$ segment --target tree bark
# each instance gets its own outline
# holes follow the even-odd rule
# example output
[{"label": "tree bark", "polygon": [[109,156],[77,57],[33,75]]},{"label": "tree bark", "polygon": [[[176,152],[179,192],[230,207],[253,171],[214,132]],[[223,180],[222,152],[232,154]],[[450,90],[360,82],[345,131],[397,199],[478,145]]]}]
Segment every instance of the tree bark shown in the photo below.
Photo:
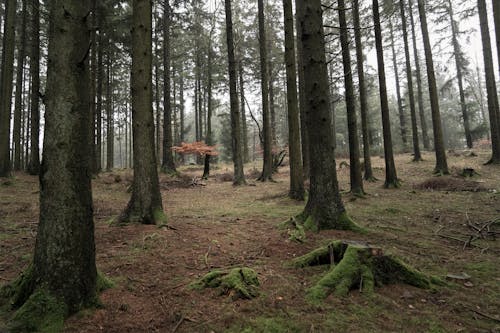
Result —
[{"label": "tree bark", "polygon": [[232,149],[232,155],[234,167],[234,172],[233,185],[245,185],[246,183],[243,168],[243,162],[241,138],[241,117],[238,104],[237,85],[236,63],[234,51],[234,42],[232,17],[231,0],[225,0],[226,32],[228,59],[229,85],[230,85],[230,106]]},{"label": "tree bark", "polygon": [[500,76],[500,2],[496,0],[492,0],[493,5],[494,21],[495,29],[496,41],[497,51],[498,57],[497,57],[499,68],[499,78]]},{"label": "tree bark", "polygon": [[378,0],[373,0],[373,12],[375,31],[375,35],[377,54],[379,80],[380,98],[382,118],[383,131],[386,174],[385,182],[384,186],[387,188],[398,188],[400,185],[397,175],[394,159],[390,119],[385,70],[382,39],[382,35]]},{"label": "tree bark", "polygon": [[[112,68],[111,63],[112,51],[109,49],[107,53],[107,63],[106,67],[107,69],[106,92],[106,119],[107,129],[106,133],[107,139],[106,146],[107,152],[106,157],[106,170],[111,171],[114,167],[114,112],[113,107],[112,84]],[[110,46],[110,44],[107,45]]]},{"label": "tree bark", "polygon": [[104,32],[103,27],[103,13],[99,12],[98,20],[99,24],[98,46],[97,53],[97,76],[96,99],[96,148],[95,155],[96,171],[99,172],[102,170],[102,119],[103,95],[104,71],[104,40],[103,36]]},{"label": "tree bark", "polygon": [[[213,28],[209,37],[208,47],[207,64],[207,101],[206,138],[206,144],[210,146],[213,145],[212,132],[212,111],[213,107],[212,98],[212,85],[213,77],[212,79],[213,64],[212,36]],[[204,168],[203,179],[208,179],[210,172],[210,155],[205,155],[204,164]]]},{"label": "tree bark", "polygon": [[96,157],[95,159],[96,153],[96,98],[97,90],[96,86],[97,68],[97,21],[98,23],[97,14],[97,0],[92,0],[91,31],[90,70],[90,125],[89,127],[91,140],[91,144],[90,153],[92,157],[90,160],[90,169],[93,174],[97,174],[99,171],[97,168]]},{"label": "tree bark", "polygon": [[132,195],[127,207],[120,217],[120,222],[132,222],[136,221],[146,224],[166,223],[166,219],[164,214],[159,184],[155,152],[154,135],[152,84],[152,12],[151,0],[133,0],[132,45],[132,63],[131,88],[132,92],[133,144],[134,179],[132,186]]},{"label": "tree bark", "polygon": [[243,159],[245,163],[248,163],[250,160],[248,144],[248,129],[246,113],[245,85],[244,76],[244,70],[242,60],[240,59],[238,68],[239,76],[240,97],[241,115],[242,140],[243,148]]},{"label": "tree bark", "polygon": [[420,17],[422,34],[424,45],[428,80],[431,108],[433,126],[434,144],[436,159],[436,165],[434,171],[437,174],[449,174],[443,137],[442,127],[439,104],[438,93],[436,83],[433,58],[428,31],[425,5],[424,0],[418,0],[418,5]]},{"label": "tree bark", "polygon": [[413,161],[417,162],[422,160],[419,143],[418,129],[416,112],[414,91],[413,80],[413,75],[411,65],[409,45],[408,41],[407,22],[405,11],[405,5],[404,0],[400,0],[400,9],[402,25],[404,47],[405,51],[405,57],[406,71],[408,90],[410,110],[412,130],[413,154],[414,154]]},{"label": "tree bark", "polygon": [[494,74],[495,70],[494,69],[491,45],[491,41],[489,33],[488,18],[486,4],[485,0],[478,0],[478,10],[483,48],[483,54],[486,83],[488,106],[491,134],[492,152],[492,156],[488,163],[491,164],[500,164],[500,115],[499,106],[496,83]]},{"label": "tree bark", "polygon": [[5,3],[5,9],[4,32],[2,50],[2,62],[0,82],[1,82],[0,89],[0,177],[5,177],[10,176],[11,170],[10,143],[11,103],[13,72],[15,40],[16,12],[16,0],[7,0]]},{"label": "tree bark", "polygon": [[295,53],[294,23],[293,21],[292,0],[283,0],[284,18],[285,46],[286,79],[287,91],[288,122],[289,136],[289,149],[290,171],[290,184],[289,197],[296,200],[304,200],[304,188],[302,164],[302,158],[300,142],[300,128],[297,89],[297,75]]}]

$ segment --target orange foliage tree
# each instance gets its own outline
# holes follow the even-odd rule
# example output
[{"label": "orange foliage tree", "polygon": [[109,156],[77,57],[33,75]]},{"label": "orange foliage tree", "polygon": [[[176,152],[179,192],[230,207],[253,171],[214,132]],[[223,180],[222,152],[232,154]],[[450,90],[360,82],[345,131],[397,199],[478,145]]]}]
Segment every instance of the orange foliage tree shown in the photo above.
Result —
[{"label": "orange foliage tree", "polygon": [[195,142],[189,143],[182,142],[180,146],[175,146],[171,148],[174,152],[185,155],[191,154],[203,156],[218,156],[218,152],[216,150],[216,146],[211,146],[207,145],[204,141]]}]

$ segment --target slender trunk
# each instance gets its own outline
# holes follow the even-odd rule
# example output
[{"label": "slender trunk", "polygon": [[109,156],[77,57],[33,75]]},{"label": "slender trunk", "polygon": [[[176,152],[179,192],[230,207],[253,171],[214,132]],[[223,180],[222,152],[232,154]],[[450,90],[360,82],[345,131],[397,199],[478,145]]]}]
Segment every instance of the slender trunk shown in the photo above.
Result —
[{"label": "slender trunk", "polygon": [[30,143],[30,160],[28,168],[28,172],[33,175],[38,175],[40,171],[40,144],[39,142],[40,130],[40,61],[40,5],[39,0],[34,0],[32,3],[32,42],[30,70],[32,83],[31,100],[31,123],[30,134],[31,138]]},{"label": "slender trunk", "polygon": [[246,114],[245,94],[245,90],[244,71],[242,62],[240,59],[238,68],[239,76],[240,97],[241,115],[242,133],[243,155],[244,163],[248,163],[250,161],[248,143],[248,128]]},{"label": "slender trunk", "polygon": [[488,163],[491,164],[500,164],[500,115],[499,106],[493,61],[490,36],[489,33],[488,18],[486,4],[485,0],[478,0],[478,11],[480,22],[483,50],[484,65],[485,71],[488,106],[491,134],[492,152],[492,156]]},{"label": "slender trunk", "polygon": [[[478,83],[479,104],[481,112],[483,123],[485,127],[489,127],[489,122],[488,117],[486,114],[484,99],[484,93],[482,83],[482,78],[481,71],[479,67],[480,66],[476,66],[476,72]],[[490,140],[490,133],[491,132],[487,131],[487,139]]]},{"label": "slender trunk", "polygon": [[107,135],[107,139],[106,146],[107,150],[106,159],[106,167],[107,171],[111,171],[114,167],[114,114],[112,98],[112,77],[111,56],[110,51],[108,51],[107,58],[107,69],[106,92],[106,109],[107,129],[106,133]]},{"label": "slender trunk", "polygon": [[97,76],[96,99],[96,145],[95,154],[96,172],[100,172],[102,169],[102,155],[102,118],[103,96],[104,72],[104,40],[103,36],[104,32],[102,28],[102,12],[99,15],[99,32],[98,39],[97,62]]},{"label": "slender trunk", "polygon": [[228,67],[230,90],[231,127],[232,147],[232,155],[234,167],[234,172],[233,185],[242,185],[246,184],[243,169],[243,162],[241,138],[241,117],[238,104],[237,85],[236,63],[234,51],[234,42],[232,17],[231,0],[225,0],[226,32],[228,56]]},{"label": "slender trunk", "polygon": [[[212,44],[212,34],[210,34],[209,42],[208,46],[207,69],[207,102],[206,137],[206,144],[210,146],[213,145],[212,134],[212,73],[213,69],[212,62],[213,55]],[[210,155],[205,155],[204,166],[203,179],[208,179],[210,172]]]},{"label": "slender trunk", "polygon": [[446,155],[443,138],[442,126],[439,105],[438,93],[436,83],[433,58],[428,31],[425,5],[424,0],[418,0],[418,5],[420,17],[423,40],[424,44],[426,63],[430,97],[433,128],[435,153],[436,157],[436,165],[434,171],[437,174],[447,174],[449,173],[447,164]]},{"label": "slender trunk", "polygon": [[271,132],[271,144],[272,150],[276,147],[278,143],[277,139],[276,122],[276,115],[275,94],[275,90],[273,77],[272,70],[272,65],[270,60],[268,61],[269,71],[269,110],[270,114]]},{"label": "slender trunk", "polygon": [[0,84],[0,177],[5,177],[9,176],[11,171],[10,144],[11,103],[14,58],[15,38],[16,14],[16,0],[6,0],[5,5],[4,35],[3,38],[2,59]]},{"label": "slender trunk", "polygon": [[354,91],[353,76],[351,66],[351,58],[349,44],[349,35],[346,16],[345,0],[338,0],[338,6],[340,29],[340,36],[342,52],[344,76],[345,88],[345,97],[347,113],[348,132],[349,142],[350,170],[350,186],[351,192],[355,195],[363,195],[364,193],[362,176],[360,160],[359,141],[355,100]]},{"label": "slender trunk", "polygon": [[500,2],[497,0],[492,0],[493,6],[494,22],[496,39],[497,53],[497,57],[499,68],[499,78],[500,76]]},{"label": "slender trunk", "polygon": [[417,162],[422,160],[419,143],[417,120],[416,112],[414,91],[413,80],[413,75],[411,65],[409,45],[408,41],[407,22],[405,11],[405,5],[404,0],[400,0],[400,9],[402,25],[404,47],[405,51],[405,57],[406,71],[407,81],[409,100],[411,120],[412,130],[413,152],[414,156],[413,161]]},{"label": "slender trunk", "polygon": [[286,82],[288,117],[288,129],[289,137],[288,139],[290,167],[290,184],[289,197],[296,200],[304,200],[304,194],[305,194],[303,177],[301,148],[300,143],[300,128],[297,89],[297,74],[295,52],[294,23],[293,20],[292,0],[283,0],[284,16],[285,46]]},{"label": "slender trunk", "polygon": [[90,153],[92,157],[90,160],[90,169],[93,174],[98,174],[96,159],[94,156],[96,156],[96,93],[97,59],[97,14],[97,0],[92,0],[91,37],[91,52],[90,57],[91,61],[90,68],[90,118],[89,129],[91,141]]},{"label": "slender trunk", "polygon": [[383,130],[384,148],[386,173],[386,177],[384,186],[387,188],[396,188],[400,186],[399,180],[398,179],[394,160],[392,140],[391,127],[388,102],[385,69],[383,50],[382,37],[378,0],[373,0],[373,12],[375,31],[375,36],[377,53],[379,81],[380,97]]},{"label": "slender trunk", "polygon": [[22,10],[21,33],[18,44],[19,46],[18,50],[16,82],[15,103],[14,119],[13,138],[14,147],[13,160],[13,166],[15,171],[21,170],[21,122],[22,106],[24,70],[25,51],[26,43],[27,8],[26,7],[27,0],[22,0]]},{"label": "slender trunk", "polygon": [[408,0],[409,11],[411,27],[412,35],[413,50],[415,63],[415,68],[417,84],[417,97],[419,108],[419,115],[422,133],[422,136],[424,149],[429,150],[430,148],[430,141],[428,132],[427,123],[425,112],[424,102],[423,95],[423,88],[418,50],[417,46],[416,27],[413,14],[413,9],[412,0]]}]

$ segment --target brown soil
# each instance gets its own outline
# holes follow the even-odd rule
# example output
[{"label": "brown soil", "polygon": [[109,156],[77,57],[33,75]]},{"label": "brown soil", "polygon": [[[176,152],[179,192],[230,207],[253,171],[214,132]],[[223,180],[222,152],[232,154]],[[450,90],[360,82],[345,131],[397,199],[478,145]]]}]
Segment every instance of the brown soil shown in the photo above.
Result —
[{"label": "brown soil", "polygon": [[[345,194],[346,207],[351,216],[370,232],[364,235],[335,231],[308,234],[304,245],[289,241],[277,224],[301,212],[304,204],[287,199],[288,171],[284,169],[275,177],[276,183],[260,183],[250,179],[251,186],[233,187],[230,182],[217,181],[217,173],[227,173],[227,167],[222,167],[202,186],[192,185],[192,178],[201,176],[199,169],[182,170],[185,176],[179,181],[162,176],[162,194],[171,229],[139,225],[113,226],[108,223],[121,212],[129,197],[128,189],[132,175],[124,171],[101,175],[93,183],[98,269],[115,282],[116,286],[101,295],[103,309],[88,310],[71,317],[66,323],[65,332],[224,332],[327,332],[494,332],[500,330],[499,322],[492,319],[500,313],[500,246],[498,240],[475,240],[476,247],[465,247],[456,240],[440,238],[435,231],[458,233],[465,238],[468,233],[467,218],[478,224],[500,217],[500,167],[481,165],[488,157],[487,152],[480,152],[476,158],[450,157],[450,164],[457,168],[472,167],[481,175],[473,179],[491,190],[481,192],[429,191],[418,185],[430,178],[433,167],[432,154],[424,154],[425,162],[412,163],[409,154],[397,157],[398,174],[404,184],[399,190],[384,190],[382,181],[364,184],[368,195],[364,200]],[[286,262],[313,249],[331,239],[346,239],[364,241],[382,247],[385,251],[402,257],[410,264],[427,273],[443,277],[447,274],[464,272],[471,276],[470,282],[458,281],[434,291],[423,290],[404,285],[393,285],[377,288],[375,294],[370,296],[354,291],[344,298],[330,296],[322,306],[309,305],[304,298],[306,291],[328,269],[324,267],[297,269],[286,267]],[[36,178],[19,173],[11,183],[0,185],[0,284],[7,283],[16,277],[30,262],[36,235],[38,208],[38,183]],[[220,296],[216,290],[192,291],[187,285],[213,268],[227,268],[246,265],[258,272],[261,285],[259,298],[234,301],[230,296]],[[375,176],[383,181],[382,160],[374,157]],[[341,188],[348,189],[348,169],[341,169],[339,175]]]}]

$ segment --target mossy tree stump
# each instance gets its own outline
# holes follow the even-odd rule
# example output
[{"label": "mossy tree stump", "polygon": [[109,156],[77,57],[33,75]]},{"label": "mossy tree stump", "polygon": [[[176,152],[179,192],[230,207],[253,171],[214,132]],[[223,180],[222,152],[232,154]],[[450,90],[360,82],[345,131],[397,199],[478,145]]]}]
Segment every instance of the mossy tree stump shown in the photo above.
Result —
[{"label": "mossy tree stump", "polygon": [[243,267],[245,268],[234,268],[230,270],[213,270],[201,278],[190,285],[191,289],[201,290],[207,288],[218,288],[221,295],[230,295],[234,299],[242,298],[243,299],[251,299],[258,296],[258,290],[259,282],[257,274],[253,269]]},{"label": "mossy tree stump", "polygon": [[326,298],[332,293],[339,296],[346,296],[350,290],[356,288],[365,293],[372,293],[375,286],[397,283],[405,283],[420,288],[429,289],[433,283],[438,283],[437,279],[428,276],[408,266],[395,257],[383,253],[382,249],[370,246],[364,243],[347,241],[333,241],[328,244],[312,251],[294,260],[291,265],[298,268],[321,265],[331,265],[330,270],[312,287],[307,291],[307,299],[314,303],[320,302]]}]

